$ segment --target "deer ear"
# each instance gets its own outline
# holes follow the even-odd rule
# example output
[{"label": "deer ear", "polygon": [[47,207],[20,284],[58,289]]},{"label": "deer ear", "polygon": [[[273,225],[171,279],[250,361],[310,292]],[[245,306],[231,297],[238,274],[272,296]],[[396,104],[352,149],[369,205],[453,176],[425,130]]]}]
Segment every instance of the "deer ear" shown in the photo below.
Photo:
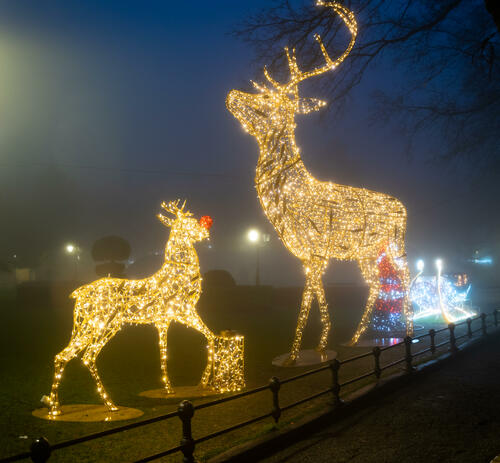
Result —
[{"label": "deer ear", "polygon": [[162,223],[168,227],[171,227],[173,223],[173,220],[161,214],[158,214],[157,217]]},{"label": "deer ear", "polygon": [[298,106],[297,113],[300,114],[307,114],[311,112],[320,110],[322,107],[326,106],[326,102],[318,99],[312,98],[300,98],[298,102]]}]

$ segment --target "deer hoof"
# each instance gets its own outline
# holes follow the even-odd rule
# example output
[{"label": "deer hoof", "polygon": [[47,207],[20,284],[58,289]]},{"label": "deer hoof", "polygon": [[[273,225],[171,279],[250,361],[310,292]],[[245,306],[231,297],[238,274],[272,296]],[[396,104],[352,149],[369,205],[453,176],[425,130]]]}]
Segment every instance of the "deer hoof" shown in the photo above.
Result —
[{"label": "deer hoof", "polygon": [[53,408],[49,410],[48,415],[53,416],[53,417],[57,416],[61,414],[61,410],[58,408]]},{"label": "deer hoof", "polygon": [[296,358],[291,355],[283,362],[283,366],[286,367],[294,366],[296,363]]}]

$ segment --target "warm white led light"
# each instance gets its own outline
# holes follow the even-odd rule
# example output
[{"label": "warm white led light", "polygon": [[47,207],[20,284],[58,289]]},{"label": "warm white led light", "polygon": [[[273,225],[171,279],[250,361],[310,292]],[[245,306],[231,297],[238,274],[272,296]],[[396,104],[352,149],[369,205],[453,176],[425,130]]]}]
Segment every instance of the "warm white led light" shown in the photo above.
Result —
[{"label": "warm white led light", "polygon": [[[158,214],[159,221],[171,229],[165,252],[165,262],[155,275],[139,280],[130,280],[115,278],[102,278],[75,290],[70,297],[75,299],[74,322],[70,343],[55,358],[55,372],[49,402],[49,414],[54,416],[60,414],[58,390],[66,363],[81,353],[83,362],[88,368],[96,383],[98,393],[106,406],[110,411],[118,410],[106,392],[97,371],[96,360],[101,350],[125,324],[152,324],[158,329],[161,362],[162,380],[167,393],[173,392],[167,373],[167,332],[171,322],[179,322],[202,333],[208,341],[207,364],[200,383],[206,387],[213,374],[214,355],[217,355],[218,365],[226,373],[216,372],[218,380],[214,390],[221,391],[240,390],[244,383],[241,365],[243,361],[243,337],[223,343],[225,337],[215,336],[208,328],[197,313],[196,306],[201,293],[201,278],[198,257],[193,244],[208,238],[212,219],[207,215],[196,221],[190,212],[178,207],[179,201],[162,203],[163,209],[172,214],[173,218]],[[234,365],[238,368],[233,377],[226,372]],[[215,342],[222,347],[219,351],[215,349]]]},{"label": "warm white led light", "polygon": [[327,344],[330,322],[322,281],[329,259],[357,260],[365,280],[371,287],[364,315],[351,341],[356,342],[369,324],[373,307],[380,293],[381,285],[377,259],[383,249],[399,274],[404,295],[403,309],[407,334],[412,334],[411,310],[408,301],[409,274],[405,251],[406,209],[399,200],[381,193],[317,180],[306,169],[295,141],[295,114],[304,114],[321,109],[326,103],[317,99],[299,97],[298,83],[332,70],[346,58],[354,45],[357,33],[357,24],[353,13],[341,4],[333,2],[318,2],[319,5],[330,7],[342,18],[353,36],[344,53],[335,60],[331,59],[319,35],[315,36],[325,61],[324,65],[308,71],[300,71],[294,50],[285,49],[290,73],[290,80],[283,84],[274,80],[266,69],[263,70],[269,86],[253,83],[259,93],[254,94],[233,90],[228,95],[226,101],[227,108],[239,121],[245,130],[257,139],[260,151],[255,180],[258,197],[266,215],[275,228],[284,245],[303,262],[306,279],[298,322],[289,362],[295,361],[301,344],[302,335],[313,298],[317,299],[321,315],[322,329],[318,350],[323,351]]}]

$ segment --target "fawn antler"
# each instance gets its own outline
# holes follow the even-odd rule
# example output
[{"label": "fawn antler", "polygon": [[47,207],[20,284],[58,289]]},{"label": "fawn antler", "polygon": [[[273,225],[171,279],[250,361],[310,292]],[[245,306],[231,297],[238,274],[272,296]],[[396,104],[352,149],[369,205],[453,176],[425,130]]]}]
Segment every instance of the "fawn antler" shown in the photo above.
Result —
[{"label": "fawn antler", "polygon": [[162,201],[161,207],[166,211],[176,216],[177,216],[181,214],[185,216],[192,216],[192,213],[189,211],[184,211],[184,208],[186,204],[186,200],[179,209],[178,205],[180,204],[180,199],[176,199],[178,200],[167,202],[169,203],[163,202]]},{"label": "fawn antler", "polygon": [[357,34],[357,24],[353,13],[341,4],[334,2],[324,2],[319,0],[316,5],[330,7],[344,20],[352,35],[350,43],[344,53],[334,61],[329,55],[325,47],[319,34],[315,34],[314,38],[318,42],[325,61],[324,65],[309,71],[303,72],[299,69],[295,53],[295,49],[290,50],[285,46],[285,50],[290,70],[290,78],[289,82],[285,84],[281,84],[272,78],[266,68],[264,68],[264,74],[267,80],[278,90],[286,93],[291,92],[297,93],[297,84],[307,79],[324,73],[337,67],[350,53],[354,45]]}]

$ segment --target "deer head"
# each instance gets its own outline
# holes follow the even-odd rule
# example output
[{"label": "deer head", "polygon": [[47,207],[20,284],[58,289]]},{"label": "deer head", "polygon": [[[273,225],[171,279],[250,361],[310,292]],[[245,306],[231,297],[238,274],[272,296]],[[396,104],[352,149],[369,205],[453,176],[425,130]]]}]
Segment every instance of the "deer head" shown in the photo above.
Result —
[{"label": "deer head", "polygon": [[312,98],[300,98],[298,94],[298,84],[307,79],[334,69],[347,57],[354,45],[357,32],[357,25],[353,13],[345,7],[335,2],[326,2],[318,1],[317,5],[331,7],[344,20],[352,35],[350,43],[345,52],[334,61],[330,57],[319,35],[313,36],[319,45],[325,61],[323,66],[304,72],[299,69],[294,49],[285,48],[286,55],[290,72],[290,80],[286,83],[282,84],[273,79],[264,67],[264,74],[269,84],[265,86],[252,82],[258,91],[257,95],[236,90],[232,90],[228,95],[226,101],[227,108],[239,121],[245,130],[258,139],[262,139],[270,130],[280,129],[285,125],[294,125],[294,114],[305,114],[318,110],[327,104],[323,101]]},{"label": "deer head", "polygon": [[175,201],[162,202],[161,207],[167,212],[175,216],[174,220],[162,214],[157,215],[158,219],[165,225],[171,228],[171,234],[174,236],[190,243],[201,241],[209,238],[209,230],[213,222],[213,220],[208,216],[204,216],[198,221],[194,218],[192,213],[184,210],[186,202],[179,208],[180,199]]}]

